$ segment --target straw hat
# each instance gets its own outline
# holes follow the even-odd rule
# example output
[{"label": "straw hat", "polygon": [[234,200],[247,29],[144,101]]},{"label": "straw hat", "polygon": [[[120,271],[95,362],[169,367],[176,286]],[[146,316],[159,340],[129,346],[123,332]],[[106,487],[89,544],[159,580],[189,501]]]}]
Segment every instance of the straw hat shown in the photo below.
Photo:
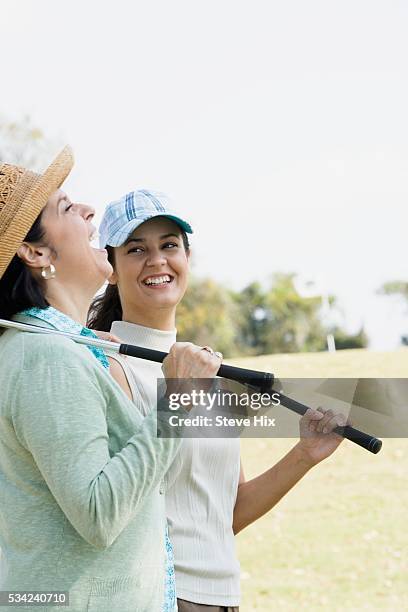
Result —
[{"label": "straw hat", "polygon": [[59,154],[42,175],[18,166],[7,164],[0,164],[0,279],[2,276],[38,216],[45,206],[49,198],[62,184],[71,170],[74,162],[73,153],[70,147],[66,146]]}]

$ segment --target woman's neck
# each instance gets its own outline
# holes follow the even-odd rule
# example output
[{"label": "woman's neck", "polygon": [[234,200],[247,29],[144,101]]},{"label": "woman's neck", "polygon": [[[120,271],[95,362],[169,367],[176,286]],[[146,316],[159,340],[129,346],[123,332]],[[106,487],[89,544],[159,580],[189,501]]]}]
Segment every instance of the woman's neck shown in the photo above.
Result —
[{"label": "woman's neck", "polygon": [[153,310],[149,312],[140,312],[133,310],[123,310],[122,320],[131,323],[137,324],[146,327],[163,331],[173,331],[175,328],[175,308],[168,309]]},{"label": "woman's neck", "polygon": [[85,327],[87,321],[88,313],[92,300],[93,294],[88,296],[88,292],[84,292],[59,290],[58,286],[55,286],[46,293],[46,299],[51,306],[68,316]]}]

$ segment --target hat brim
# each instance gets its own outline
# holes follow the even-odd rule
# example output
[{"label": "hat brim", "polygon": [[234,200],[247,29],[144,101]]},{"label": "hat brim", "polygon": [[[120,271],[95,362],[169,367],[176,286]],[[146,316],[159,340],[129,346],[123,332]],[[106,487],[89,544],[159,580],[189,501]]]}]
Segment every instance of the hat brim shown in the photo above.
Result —
[{"label": "hat brim", "polygon": [[12,222],[2,238],[2,246],[0,254],[0,278],[1,278],[38,216],[45,207],[50,196],[59,189],[69,174],[74,164],[74,158],[72,149],[67,145],[57,156],[41,176],[40,174],[24,198]]},{"label": "hat brim", "polygon": [[108,241],[103,244],[104,240],[102,239],[100,243],[100,248],[105,248],[106,246],[117,247],[122,246],[130,235],[140,226],[153,218],[164,217],[174,222],[185,232],[191,234],[193,233],[191,226],[185,221],[179,217],[170,213],[156,212],[143,219],[133,219],[123,226],[116,232],[113,235]]}]

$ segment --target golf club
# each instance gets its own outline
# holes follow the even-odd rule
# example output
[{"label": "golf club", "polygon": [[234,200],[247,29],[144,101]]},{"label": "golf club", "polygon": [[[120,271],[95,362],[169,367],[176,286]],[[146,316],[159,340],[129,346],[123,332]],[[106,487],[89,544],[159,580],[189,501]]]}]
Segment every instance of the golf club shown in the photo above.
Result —
[{"label": "golf club", "polygon": [[[80,344],[98,347],[104,350],[155,362],[162,363],[168,353],[131,345],[91,338],[47,328],[6,320],[0,318],[0,327],[16,329],[33,333],[52,334],[67,337]],[[263,372],[227,365],[221,365],[217,373],[218,376],[256,387],[261,393],[272,394],[272,389],[275,378],[272,373]],[[381,450],[382,440],[347,425],[343,427],[335,427],[334,432],[375,454]],[[309,407],[284,395],[278,391],[274,391],[275,398],[277,394],[282,405],[300,415],[305,414]]]}]

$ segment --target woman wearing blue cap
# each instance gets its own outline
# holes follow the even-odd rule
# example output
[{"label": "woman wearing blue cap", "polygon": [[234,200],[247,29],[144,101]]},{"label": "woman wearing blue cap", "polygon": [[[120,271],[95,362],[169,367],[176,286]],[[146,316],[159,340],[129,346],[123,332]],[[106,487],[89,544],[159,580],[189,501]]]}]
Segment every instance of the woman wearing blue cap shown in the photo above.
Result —
[{"label": "woman wearing blue cap", "polygon": [[[235,554],[234,535],[271,509],[288,490],[313,466],[331,454],[341,442],[341,438],[330,431],[342,420],[329,412],[309,410],[301,420],[302,439],[277,465],[253,480],[246,482],[240,464],[239,441],[235,439],[186,438],[166,477],[166,508],[171,540],[174,547],[178,608],[180,612],[217,612],[238,610],[240,593],[239,582],[239,564]],[[190,225],[172,210],[165,194],[142,190],[130,193],[107,207],[100,228],[101,247],[106,247],[114,270],[105,294],[96,299],[91,310],[90,325],[95,329],[111,331],[125,342],[167,352],[176,340],[175,320],[177,307],[187,288],[190,252],[187,233],[192,233]],[[155,408],[157,379],[163,377],[159,364],[117,355],[111,371],[145,416]],[[214,352],[208,346],[205,351]],[[320,435],[327,429],[328,435]]]}]

